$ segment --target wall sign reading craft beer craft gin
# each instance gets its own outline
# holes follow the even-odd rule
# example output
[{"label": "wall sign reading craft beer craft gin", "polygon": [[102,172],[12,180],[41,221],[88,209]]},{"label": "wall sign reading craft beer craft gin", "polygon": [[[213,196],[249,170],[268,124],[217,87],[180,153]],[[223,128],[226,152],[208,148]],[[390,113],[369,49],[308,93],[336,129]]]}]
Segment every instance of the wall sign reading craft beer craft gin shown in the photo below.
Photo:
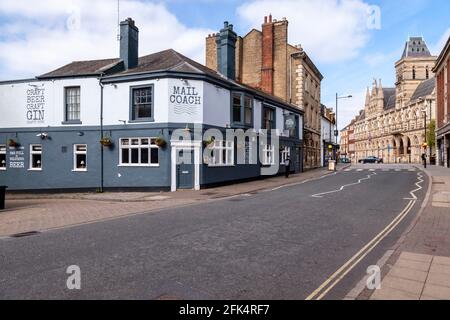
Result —
[{"label": "wall sign reading craft beer craft gin", "polygon": [[36,88],[31,88],[27,89],[26,94],[27,95],[26,100],[26,118],[28,123],[43,123],[45,119],[45,88],[40,88],[34,87]]}]

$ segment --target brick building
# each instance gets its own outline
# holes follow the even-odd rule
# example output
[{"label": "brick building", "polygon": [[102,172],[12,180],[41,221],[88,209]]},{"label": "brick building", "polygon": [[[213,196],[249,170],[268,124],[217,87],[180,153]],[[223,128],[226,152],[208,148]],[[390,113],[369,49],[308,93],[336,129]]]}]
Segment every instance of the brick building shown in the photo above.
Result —
[{"label": "brick building", "polygon": [[[323,76],[307,54],[300,46],[294,46],[288,43],[288,22],[285,17],[279,22],[270,16],[264,18],[261,31],[253,29],[244,36],[237,36],[236,42],[235,71],[235,77],[237,81],[278,97],[288,103],[293,104],[305,112],[304,123],[303,164],[305,169],[314,168],[321,166],[321,83]],[[211,34],[206,39],[206,66],[221,73],[221,67],[218,63],[218,57],[222,54],[218,48],[221,41],[219,34]]]},{"label": "brick building", "polygon": [[438,59],[435,67],[432,71],[436,73],[437,110],[436,115],[437,121],[436,125],[437,143],[437,147],[438,151],[437,156],[439,165],[450,168],[450,105],[449,101],[450,85],[450,37]]}]

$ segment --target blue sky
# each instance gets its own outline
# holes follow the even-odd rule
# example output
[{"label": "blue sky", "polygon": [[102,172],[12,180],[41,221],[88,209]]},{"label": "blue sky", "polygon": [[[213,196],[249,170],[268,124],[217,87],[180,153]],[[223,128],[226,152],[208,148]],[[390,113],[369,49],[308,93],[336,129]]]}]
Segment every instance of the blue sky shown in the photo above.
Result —
[{"label": "blue sky", "polygon": [[[302,44],[325,77],[322,86],[322,102],[334,108],[334,93],[355,95],[354,99],[342,102],[340,113],[340,128],[348,122],[362,106],[365,90],[372,83],[374,78],[381,78],[384,86],[393,86],[395,76],[394,63],[399,59],[408,36],[424,36],[432,53],[436,55],[450,34],[450,1],[446,0],[224,0],[169,0],[163,1],[121,0],[121,19],[132,16],[141,30],[141,55],[171,47],[203,63],[204,59],[204,39],[207,34],[219,30],[225,20],[232,22],[238,34],[244,35],[253,27],[260,28],[263,16],[271,13],[278,19],[285,17],[290,21],[289,36],[291,44]],[[32,77],[74,60],[103,58],[117,56],[117,43],[115,39],[117,14],[115,0],[41,0],[39,6],[30,6],[30,2],[25,0],[3,0],[0,9],[0,80]],[[378,6],[381,10],[381,29],[368,29],[365,25],[365,11],[368,6]]]}]

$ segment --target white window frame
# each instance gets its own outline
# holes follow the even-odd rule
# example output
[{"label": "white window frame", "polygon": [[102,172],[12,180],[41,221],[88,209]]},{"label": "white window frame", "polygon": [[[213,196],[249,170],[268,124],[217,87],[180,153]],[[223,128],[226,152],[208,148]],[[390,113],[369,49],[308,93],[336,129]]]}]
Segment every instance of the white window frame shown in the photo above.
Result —
[{"label": "white window frame", "polygon": [[[213,167],[221,167],[234,166],[234,141],[220,140],[216,140],[211,148],[212,150],[212,155],[209,161],[208,166]],[[223,151],[225,151],[225,160],[223,155]],[[227,161],[231,159],[231,162]]]},{"label": "white window frame", "polygon": [[273,145],[265,145],[264,144],[263,149],[262,165],[266,166],[270,166],[275,165],[275,146]]},{"label": "white window frame", "polygon": [[[156,144],[151,142],[157,139],[156,137],[131,137],[129,138],[119,138],[119,166],[124,167],[160,167],[160,148]],[[138,157],[139,163],[127,163],[123,163],[122,156],[122,149],[129,149],[129,161],[131,162],[131,149],[138,149]],[[141,150],[148,148],[148,157],[149,164],[141,163]],[[152,149],[158,149],[158,164],[151,163],[151,153]],[[130,141],[139,139],[139,145],[132,145]],[[124,139],[129,141],[129,145],[124,147],[123,143]],[[142,140],[148,140],[150,144],[146,145],[142,144]]]},{"label": "white window frame", "polygon": [[284,164],[285,164],[287,157],[292,158],[290,157],[291,153],[291,148],[286,146],[285,146],[283,150],[281,152],[281,163]]},{"label": "white window frame", "polygon": [[[84,172],[88,171],[87,154],[88,148],[87,144],[74,144],[73,149],[73,170],[71,171],[78,172]],[[86,157],[85,164],[85,168],[77,168],[77,155],[85,155]],[[85,148],[84,152],[83,150],[78,150],[78,147],[83,147]]]},{"label": "white window frame", "polygon": [[[0,166],[0,171],[5,171],[7,169],[6,156],[6,145],[2,145],[4,144],[0,145],[0,154],[5,156],[5,160],[4,167],[3,166]],[[1,162],[0,164],[1,165]]]},{"label": "white window frame", "polygon": [[[32,171],[42,171],[43,163],[43,149],[42,144],[32,144],[30,145],[29,166],[29,170]],[[38,168],[34,168],[33,165],[33,156],[35,155],[41,155],[41,160],[40,167]],[[36,147],[40,147],[40,151],[34,151],[33,148]]]}]

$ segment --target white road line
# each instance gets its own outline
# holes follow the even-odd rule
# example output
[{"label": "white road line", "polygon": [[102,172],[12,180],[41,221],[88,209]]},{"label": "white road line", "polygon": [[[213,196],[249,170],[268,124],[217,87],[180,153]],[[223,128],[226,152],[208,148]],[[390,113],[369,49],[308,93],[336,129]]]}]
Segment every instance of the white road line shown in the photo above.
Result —
[{"label": "white road line", "polygon": [[[335,277],[333,277],[337,279],[333,283],[316,298],[316,300],[320,300],[332,289],[360,262],[384,239],[401,223],[415,205],[416,201],[410,201],[403,211],[393,220],[389,226],[385,228],[382,232],[369,243],[370,245],[365,247],[349,261],[351,264],[344,266],[337,272]],[[311,296],[306,299],[311,301],[314,296],[310,295]],[[352,264],[351,261],[357,259]],[[334,280],[332,278],[330,282]],[[340,273],[341,275],[337,277]],[[318,294],[316,292],[315,296]],[[341,272],[345,270],[345,272]],[[376,241],[373,243],[371,242]]]},{"label": "white road line", "polygon": [[334,173],[330,174],[329,174],[316,178],[308,179],[301,182],[288,184],[284,185],[268,190],[262,191],[265,192],[276,191],[284,188],[296,186],[304,184],[308,182],[310,182],[320,180],[325,178],[328,177],[337,175],[337,172]]},{"label": "white road line", "polygon": [[332,191],[316,194],[312,195],[312,197],[317,198],[321,198],[325,195],[326,195],[343,191],[346,188],[350,186],[357,185],[361,183],[363,181],[371,179],[372,176],[376,175],[376,173],[372,173],[365,178],[359,179],[358,182],[345,185],[342,186],[338,189]]},{"label": "white road line", "polygon": [[361,172],[365,169],[358,169],[356,170],[357,172]]},{"label": "white road line", "polygon": [[417,175],[419,181],[415,184],[417,187],[418,188],[410,192],[411,198],[407,199],[407,198],[404,200],[417,200],[417,196],[415,194],[416,192],[421,190],[422,188],[421,183],[424,182],[423,176],[421,172],[420,171]]},{"label": "white road line", "polygon": [[365,246],[341,267],[310,295],[305,300],[314,300],[312,299],[320,300],[333,288],[359,263],[384,239],[402,222],[412,209],[417,201],[417,198],[414,193],[421,189],[420,184],[424,181],[421,172],[418,175],[418,181],[415,185],[419,187],[418,189],[411,191],[411,193],[416,199],[411,199],[401,213],[382,231],[376,236]]}]

